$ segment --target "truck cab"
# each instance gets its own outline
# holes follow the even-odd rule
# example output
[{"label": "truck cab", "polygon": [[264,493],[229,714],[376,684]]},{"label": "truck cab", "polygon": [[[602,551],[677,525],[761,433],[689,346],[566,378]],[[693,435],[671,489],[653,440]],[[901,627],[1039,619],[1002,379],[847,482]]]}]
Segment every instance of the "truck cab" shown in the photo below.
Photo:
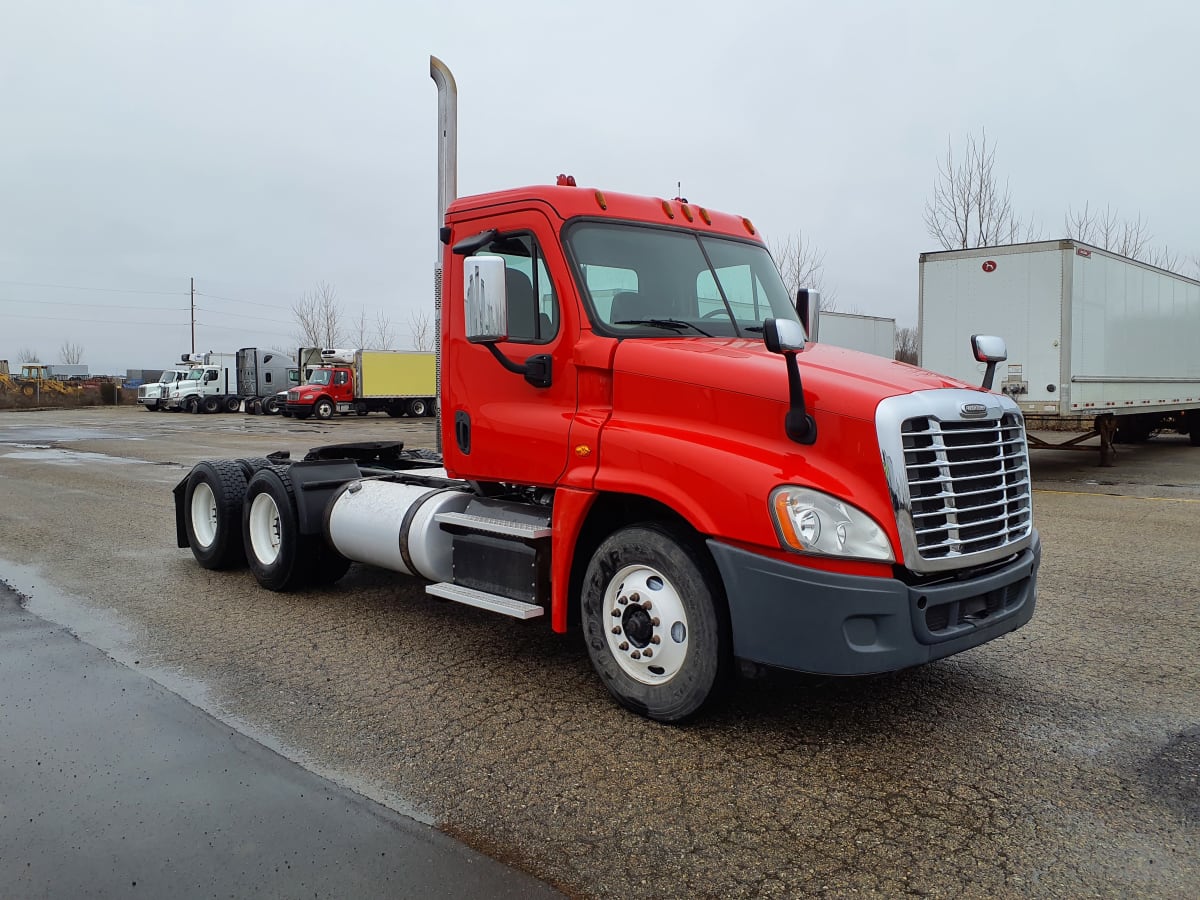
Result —
[{"label": "truck cab", "polygon": [[320,419],[329,419],[340,408],[347,411],[355,405],[355,371],[347,365],[323,365],[313,368],[305,384],[288,389],[285,411],[293,417],[304,419],[314,415]]}]

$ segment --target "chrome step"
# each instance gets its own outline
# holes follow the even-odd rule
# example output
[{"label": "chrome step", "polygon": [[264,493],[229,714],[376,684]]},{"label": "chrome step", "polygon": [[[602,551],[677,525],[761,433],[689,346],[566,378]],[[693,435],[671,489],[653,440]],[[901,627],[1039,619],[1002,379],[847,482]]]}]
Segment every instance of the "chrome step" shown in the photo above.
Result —
[{"label": "chrome step", "polygon": [[450,583],[443,582],[426,586],[426,593],[435,596],[516,618],[525,620],[544,615],[544,607]]},{"label": "chrome step", "polygon": [[442,512],[434,516],[435,521],[441,524],[456,526],[477,532],[515,537],[523,539],[540,539],[550,537],[553,529],[546,525],[509,521],[459,512]]}]

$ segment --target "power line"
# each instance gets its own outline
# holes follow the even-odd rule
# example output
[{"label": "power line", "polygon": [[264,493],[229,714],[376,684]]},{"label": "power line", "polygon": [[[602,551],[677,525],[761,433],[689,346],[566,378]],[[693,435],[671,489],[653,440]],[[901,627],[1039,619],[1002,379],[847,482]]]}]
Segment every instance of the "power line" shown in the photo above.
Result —
[{"label": "power line", "polygon": [[173,292],[140,290],[134,289],[110,288],[66,285],[31,282],[15,281],[0,279],[0,284],[5,284],[75,290],[117,293],[142,294],[169,296],[187,296],[188,292],[173,291]]},{"label": "power line", "polygon": [[[42,305],[69,306],[80,306],[90,308],[98,308],[93,304],[69,301],[63,301],[23,298],[0,297],[0,302],[7,303],[18,303]],[[143,311],[185,312],[188,310],[182,307],[140,306],[109,304],[105,304],[102,309],[127,309]]]}]

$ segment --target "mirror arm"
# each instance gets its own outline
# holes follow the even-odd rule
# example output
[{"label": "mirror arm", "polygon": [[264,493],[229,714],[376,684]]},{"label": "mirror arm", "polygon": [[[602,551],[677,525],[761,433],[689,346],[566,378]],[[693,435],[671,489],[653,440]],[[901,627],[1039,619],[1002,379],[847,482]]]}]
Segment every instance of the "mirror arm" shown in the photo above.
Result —
[{"label": "mirror arm", "polygon": [[785,431],[789,439],[799,444],[814,445],[817,435],[816,421],[807,413],[802,384],[795,352],[785,352],[785,358],[788,375],[790,407],[785,417]]},{"label": "mirror arm", "polygon": [[982,387],[986,390],[992,390],[994,377],[997,365],[997,361],[993,360],[989,360],[986,364]]},{"label": "mirror arm", "polygon": [[527,382],[536,387],[543,388],[552,386],[552,357],[548,354],[537,354],[529,357],[524,364],[516,363],[503,355],[492,341],[484,344],[496,359],[507,371],[523,376]]}]

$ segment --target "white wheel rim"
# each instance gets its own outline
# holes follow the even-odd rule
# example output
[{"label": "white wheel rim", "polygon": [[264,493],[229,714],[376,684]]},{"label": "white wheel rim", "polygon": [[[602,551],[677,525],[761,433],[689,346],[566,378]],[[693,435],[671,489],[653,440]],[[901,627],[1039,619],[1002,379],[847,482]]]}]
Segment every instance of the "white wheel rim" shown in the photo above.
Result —
[{"label": "white wheel rim", "polygon": [[273,498],[268,493],[259,493],[252,502],[249,517],[249,534],[252,550],[257,560],[264,565],[272,565],[279,556],[281,541],[281,526],[279,510]]},{"label": "white wheel rim", "polygon": [[632,565],[619,570],[609,583],[603,599],[603,618],[609,650],[624,672],[642,684],[659,685],[668,682],[679,672],[687,656],[689,633],[687,617],[681,598],[671,582],[658,570],[644,565]]},{"label": "white wheel rim", "polygon": [[218,527],[218,512],[216,498],[209,484],[205,482],[198,482],[193,491],[190,513],[193,533],[197,541],[202,548],[210,548],[216,539]]}]

